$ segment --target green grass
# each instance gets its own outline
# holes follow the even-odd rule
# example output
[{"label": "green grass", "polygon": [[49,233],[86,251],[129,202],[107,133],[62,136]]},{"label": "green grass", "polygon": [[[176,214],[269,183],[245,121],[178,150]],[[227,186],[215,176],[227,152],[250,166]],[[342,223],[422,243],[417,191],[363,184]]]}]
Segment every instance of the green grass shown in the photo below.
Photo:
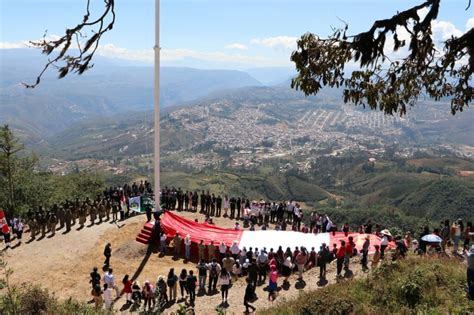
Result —
[{"label": "green grass", "polygon": [[[417,314],[464,314],[474,311],[474,302],[466,300],[464,288],[466,284],[465,266],[456,259],[443,259],[410,257],[403,261],[383,265],[373,272],[366,278],[349,280],[314,291],[303,292],[297,299],[285,302],[278,306],[278,314]],[[276,309],[269,309],[258,313],[263,314],[274,314]]]}]

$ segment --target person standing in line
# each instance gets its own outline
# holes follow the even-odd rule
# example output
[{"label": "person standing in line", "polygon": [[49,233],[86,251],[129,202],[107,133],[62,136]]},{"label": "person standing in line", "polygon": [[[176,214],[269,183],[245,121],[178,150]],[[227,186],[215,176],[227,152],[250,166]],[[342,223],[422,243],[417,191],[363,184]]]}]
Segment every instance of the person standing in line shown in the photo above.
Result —
[{"label": "person standing in line", "polygon": [[103,253],[105,257],[104,263],[104,267],[108,268],[110,265],[110,260],[112,251],[111,244],[109,243],[107,243],[104,249],[104,253]]},{"label": "person standing in line", "polygon": [[197,266],[198,271],[199,287],[199,291],[201,292],[205,292],[205,290],[207,274],[208,267],[204,259],[201,259],[198,265]]},{"label": "person standing in line", "polygon": [[330,260],[330,254],[331,254],[328,248],[325,243],[323,243],[319,252],[318,253],[318,261],[320,269],[320,273],[319,278],[321,279],[325,279],[326,277],[326,267],[328,262],[329,264]]},{"label": "person standing in line", "polygon": [[188,275],[187,278],[186,285],[189,295],[191,305],[192,304],[194,304],[196,291],[196,282],[197,280],[195,275],[194,274],[193,270],[190,270]]},{"label": "person standing in line", "polygon": [[218,277],[220,272],[221,272],[221,268],[216,259],[214,257],[208,267],[209,271],[209,277],[208,290],[209,292],[214,291],[216,290]]},{"label": "person standing in line", "polygon": [[148,305],[148,311],[150,311],[154,308],[155,304],[155,290],[152,284],[147,280],[146,280],[144,284],[142,295],[144,300],[144,311],[146,311]]},{"label": "person standing in line", "polygon": [[181,296],[182,300],[186,300],[185,299],[188,294],[188,290],[186,285],[187,283],[187,270],[183,268],[178,278],[180,288]]},{"label": "person standing in line", "polygon": [[339,248],[337,249],[336,256],[337,262],[336,260],[337,274],[337,278],[340,278],[343,266],[345,255],[345,246],[346,244],[344,240],[340,240],[341,244]]},{"label": "person standing in line", "polygon": [[161,232],[160,239],[160,252],[164,255],[166,254],[167,250],[167,245],[166,243],[167,239],[167,235],[163,232]]},{"label": "person standing in line", "polygon": [[229,288],[231,281],[231,277],[228,271],[224,268],[222,268],[221,271],[219,278],[219,283],[221,290],[222,304],[227,303],[228,293]]},{"label": "person standing in line", "polygon": [[213,241],[212,240],[208,246],[208,261],[212,261],[215,257],[215,252],[216,248]]},{"label": "person standing in line", "polygon": [[174,272],[174,268],[171,268],[168,274],[167,281],[167,285],[169,289],[169,300],[171,301],[175,301],[177,297],[177,286],[178,278],[175,274]]},{"label": "person standing in line", "polygon": [[189,261],[190,257],[191,249],[192,242],[191,241],[189,233],[188,236],[187,234],[184,241],[185,249],[185,260],[188,261]]},{"label": "person standing in line", "polygon": [[368,253],[370,246],[370,237],[367,235],[363,244],[362,251],[362,257],[361,262],[362,268],[364,271],[368,270],[368,264],[367,266],[368,260]]},{"label": "person standing in line", "polygon": [[201,240],[199,244],[198,245],[198,251],[199,261],[204,260],[205,260],[205,253],[206,245],[204,244],[204,240]]},{"label": "person standing in line", "polygon": [[158,304],[161,308],[162,307],[167,303],[168,303],[167,289],[167,285],[164,279],[164,276],[161,275],[157,277],[156,290],[158,290],[159,294],[159,297]]},{"label": "person standing in line", "polygon": [[227,247],[223,241],[222,241],[220,245],[219,246],[220,262],[222,262],[222,261],[225,257],[227,251]]},{"label": "person standing in line", "polygon": [[182,241],[178,233],[177,232],[174,238],[173,237],[174,251],[175,257],[179,257],[181,252],[181,243]]},{"label": "person standing in line", "polygon": [[244,297],[244,303],[245,309],[246,307],[245,313],[249,313],[249,308],[252,309],[252,312],[255,312],[256,308],[252,305],[249,303],[253,300],[254,296],[253,286],[250,279],[248,278],[246,278],[246,282],[247,284]]},{"label": "person standing in line", "polygon": [[308,257],[307,253],[306,248],[302,247],[300,252],[296,255],[295,260],[295,262],[297,265],[299,277],[298,278],[299,280],[303,280],[303,274],[305,266],[308,261]]}]

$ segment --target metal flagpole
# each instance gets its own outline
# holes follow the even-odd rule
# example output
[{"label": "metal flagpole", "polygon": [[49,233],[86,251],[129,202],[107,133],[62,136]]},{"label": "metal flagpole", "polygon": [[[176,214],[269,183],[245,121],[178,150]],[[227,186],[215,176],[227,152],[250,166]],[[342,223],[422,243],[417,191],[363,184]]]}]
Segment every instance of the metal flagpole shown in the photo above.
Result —
[{"label": "metal flagpole", "polygon": [[161,210],[160,203],[160,191],[161,193],[160,184],[160,108],[159,104],[160,92],[160,54],[159,35],[160,13],[160,0],[155,0],[155,35],[154,58],[154,189],[156,210]]}]

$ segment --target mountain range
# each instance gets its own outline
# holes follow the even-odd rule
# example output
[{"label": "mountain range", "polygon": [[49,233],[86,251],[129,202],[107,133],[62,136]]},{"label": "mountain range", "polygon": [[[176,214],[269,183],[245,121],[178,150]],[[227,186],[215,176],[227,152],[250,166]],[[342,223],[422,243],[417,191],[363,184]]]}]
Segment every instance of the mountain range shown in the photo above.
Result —
[{"label": "mountain range", "polygon": [[[153,105],[153,67],[123,63],[99,56],[95,59],[95,66],[81,76],[72,75],[60,80],[56,79],[57,74],[55,69],[49,69],[45,74],[40,85],[33,89],[27,89],[22,86],[22,82],[33,83],[48,59],[37,51],[30,49],[1,49],[0,54],[0,67],[1,71],[0,84],[0,122],[12,125],[27,143],[36,142],[63,130],[74,122],[85,121],[99,117],[103,117],[131,111],[151,109]],[[263,85],[246,72],[234,70],[205,70],[186,68],[161,67],[161,93],[160,104],[162,108],[193,100],[218,90]]]}]

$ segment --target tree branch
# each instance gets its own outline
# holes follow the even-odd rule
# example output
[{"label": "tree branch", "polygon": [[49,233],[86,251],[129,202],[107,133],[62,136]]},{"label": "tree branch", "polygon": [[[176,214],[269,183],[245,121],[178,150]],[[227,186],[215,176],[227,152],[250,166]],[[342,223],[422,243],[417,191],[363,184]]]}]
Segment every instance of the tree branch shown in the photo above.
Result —
[{"label": "tree branch", "polygon": [[[59,78],[63,78],[68,74],[72,72],[81,74],[92,67],[91,61],[98,47],[100,40],[105,33],[113,29],[115,21],[115,0],[104,0],[104,12],[96,20],[89,22],[90,14],[90,0],[87,0],[86,8],[86,12],[81,23],[70,29],[66,29],[65,35],[56,40],[47,40],[45,35],[42,40],[29,42],[35,47],[42,49],[42,54],[51,55],[54,51],[59,54],[47,62],[37,77],[35,83],[31,84],[23,83],[26,88],[33,88],[40,84],[43,75],[51,65],[58,67]],[[92,28],[93,35],[88,40],[81,32],[87,28]],[[77,46],[78,53],[69,54],[74,39]],[[85,41],[81,44],[80,40],[82,37]],[[95,31],[94,27],[99,27]]]},{"label": "tree branch", "polygon": [[[425,93],[431,98],[438,100],[444,97],[451,97],[451,110],[453,114],[461,110],[471,102],[473,89],[470,83],[474,67],[474,28],[459,37],[453,37],[445,42],[443,53],[440,55],[435,46],[432,36],[431,24],[438,16],[440,0],[429,0],[399,13],[388,19],[375,21],[368,31],[352,36],[348,40],[346,34],[347,28],[335,30],[329,38],[323,39],[309,33],[302,36],[298,43],[297,50],[292,53],[291,59],[295,64],[299,75],[292,80],[291,88],[300,89],[307,95],[317,94],[323,86],[336,87],[343,86],[344,101],[381,110],[388,114],[398,113],[404,115],[408,106],[413,106],[420,95]],[[387,36],[393,36],[392,52],[406,46],[408,50],[406,57],[399,60],[390,60],[385,51],[387,47]],[[344,75],[344,67],[351,61],[358,61],[361,71],[355,71],[348,77]],[[408,46],[405,40],[401,40],[399,34],[401,29],[407,30],[409,37]],[[428,8],[427,15],[423,18],[419,17],[418,10]],[[468,56],[468,64],[464,62]]]}]

